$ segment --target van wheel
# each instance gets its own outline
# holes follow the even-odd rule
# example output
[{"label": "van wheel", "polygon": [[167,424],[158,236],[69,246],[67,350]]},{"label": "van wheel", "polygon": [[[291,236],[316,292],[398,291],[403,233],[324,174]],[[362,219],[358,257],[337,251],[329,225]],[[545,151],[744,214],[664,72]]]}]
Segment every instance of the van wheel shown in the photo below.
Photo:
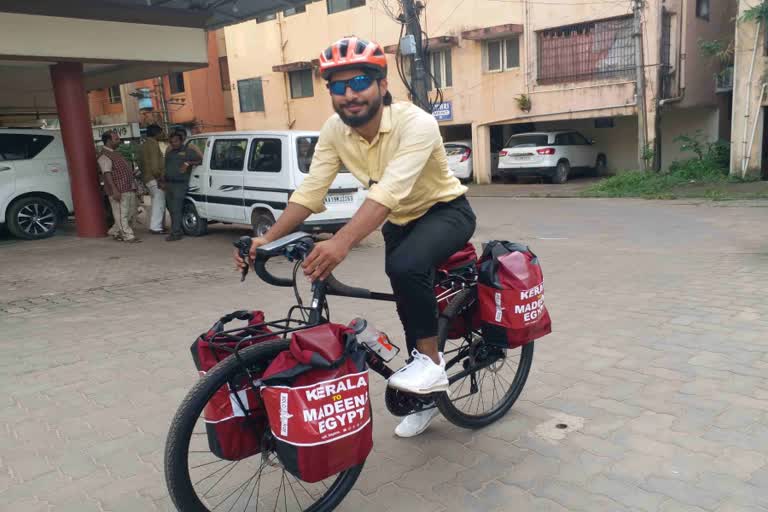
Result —
[{"label": "van wheel", "polygon": [[275,219],[269,211],[261,210],[252,212],[252,221],[253,233],[255,237],[263,237],[275,223]]},{"label": "van wheel", "polygon": [[557,165],[555,174],[552,179],[552,182],[556,184],[563,184],[567,182],[570,171],[570,166],[568,161],[562,160]]},{"label": "van wheel", "polygon": [[188,201],[184,203],[182,214],[182,228],[185,234],[191,236],[202,236],[206,234],[208,230],[208,224],[207,219],[201,218],[198,213],[194,204]]},{"label": "van wheel", "polygon": [[47,238],[54,234],[59,223],[59,212],[56,205],[51,201],[42,197],[25,197],[14,203],[8,211],[7,217],[8,229],[15,237],[31,240]]}]

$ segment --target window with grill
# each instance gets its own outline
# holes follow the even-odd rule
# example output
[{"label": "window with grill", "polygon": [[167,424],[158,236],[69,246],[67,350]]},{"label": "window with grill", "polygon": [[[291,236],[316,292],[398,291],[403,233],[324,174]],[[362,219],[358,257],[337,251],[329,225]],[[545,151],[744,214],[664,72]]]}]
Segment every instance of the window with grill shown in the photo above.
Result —
[{"label": "window with grill", "polygon": [[305,70],[293,71],[289,73],[289,77],[291,93],[291,97],[295,99],[300,98],[313,97],[313,78],[311,69],[307,69]]},{"label": "window with grill", "polygon": [[710,0],[696,0],[696,16],[703,19],[708,20],[710,19]]},{"label": "window with grill", "polygon": [[487,41],[484,50],[485,72],[500,72],[518,68],[520,64],[519,47],[519,37]]},{"label": "window with grill", "polygon": [[632,36],[632,16],[554,28],[538,32],[538,83],[548,84],[607,79],[632,78],[635,73],[635,63],[634,44]]},{"label": "window with grill", "polygon": [[121,103],[121,93],[120,86],[116,85],[109,88],[108,90],[109,102],[113,104]]},{"label": "window with grill", "polygon": [[282,14],[286,17],[288,17],[297,14],[306,12],[306,4],[301,6],[285,9]]},{"label": "window with grill", "polygon": [[231,86],[230,79],[228,63],[228,56],[219,57],[219,68],[221,85],[223,90],[227,91],[231,90]]},{"label": "window with grill", "polygon": [[185,92],[184,78],[182,72],[175,72],[170,74],[169,73],[169,78],[170,90],[171,94],[177,94]]},{"label": "window with grill", "polygon": [[239,101],[241,112],[265,112],[262,80],[259,78],[239,80],[237,83]]},{"label": "window with grill", "polygon": [[[452,74],[451,49],[438,50],[440,51],[429,52],[427,60],[428,70],[435,80],[438,88],[443,88],[452,87]],[[434,84],[430,81],[429,88],[431,90]]]},{"label": "window with grill", "polygon": [[326,0],[327,6],[327,10],[328,14],[331,14],[351,9],[353,8],[365,6],[365,0]]},{"label": "window with grill", "polygon": [[256,22],[259,23],[263,23],[269,21],[275,20],[276,18],[276,13],[272,13],[265,15],[256,17]]}]

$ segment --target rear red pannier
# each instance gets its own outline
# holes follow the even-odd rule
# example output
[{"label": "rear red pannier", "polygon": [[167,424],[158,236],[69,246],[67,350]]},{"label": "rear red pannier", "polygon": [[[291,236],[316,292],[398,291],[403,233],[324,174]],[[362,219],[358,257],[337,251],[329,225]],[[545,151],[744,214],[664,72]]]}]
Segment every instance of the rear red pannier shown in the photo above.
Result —
[{"label": "rear red pannier", "polygon": [[543,275],[537,256],[525,245],[503,241],[491,241],[485,246],[480,262],[478,280],[478,296],[483,335],[487,342],[515,348],[541,337],[551,332],[551,321],[543,299]]},{"label": "rear red pannier", "polygon": [[[206,405],[203,413],[210,451],[218,457],[229,460],[240,460],[260,452],[262,438],[267,426],[267,418],[256,388],[243,377],[242,382],[230,382],[218,389]],[[264,314],[260,311],[238,311],[221,318],[208,332],[198,338],[191,346],[192,357],[201,376],[222,360],[231,355],[236,346],[241,349],[257,343],[277,339],[264,324]],[[255,339],[239,342],[231,336],[223,333],[225,324],[235,319],[247,320],[249,326],[238,332],[238,336],[251,335]]]},{"label": "rear red pannier", "polygon": [[337,324],[323,324],[293,333],[289,350],[278,355],[263,374],[261,392],[272,432],[275,438],[277,455],[286,470],[301,480],[312,483],[317,482],[364,462],[372,448],[372,421],[368,385],[368,374],[364,350],[357,344],[353,329]]},{"label": "rear red pannier", "polygon": [[[477,254],[474,245],[467,243],[461,250],[454,254],[446,261],[439,265],[437,269],[436,276],[435,292],[438,302],[439,313],[442,314],[450,303],[454,295],[449,293],[450,289],[441,285],[451,274],[460,275],[467,273],[467,277],[474,271],[477,263]],[[474,323],[474,319],[468,319],[463,316],[455,316],[450,322],[447,335],[448,339],[455,339],[462,338],[468,334],[471,326],[468,323]]]}]

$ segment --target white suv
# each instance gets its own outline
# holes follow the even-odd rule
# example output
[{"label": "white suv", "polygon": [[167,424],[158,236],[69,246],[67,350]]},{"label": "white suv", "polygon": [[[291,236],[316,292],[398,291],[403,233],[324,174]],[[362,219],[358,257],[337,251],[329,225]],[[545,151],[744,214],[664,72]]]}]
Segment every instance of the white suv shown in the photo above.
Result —
[{"label": "white suv", "polygon": [[73,210],[69,179],[66,160],[60,132],[51,130],[27,129],[10,129],[0,128],[0,224],[6,224],[10,232],[17,237],[28,239],[37,239],[53,236],[57,227]]},{"label": "white suv", "polygon": [[551,178],[553,183],[564,184],[569,177],[579,173],[592,172],[598,175],[604,175],[607,167],[607,157],[595,149],[594,144],[576,131],[558,131],[517,134],[510,137],[499,155],[498,173],[501,177],[522,176],[542,176]]}]

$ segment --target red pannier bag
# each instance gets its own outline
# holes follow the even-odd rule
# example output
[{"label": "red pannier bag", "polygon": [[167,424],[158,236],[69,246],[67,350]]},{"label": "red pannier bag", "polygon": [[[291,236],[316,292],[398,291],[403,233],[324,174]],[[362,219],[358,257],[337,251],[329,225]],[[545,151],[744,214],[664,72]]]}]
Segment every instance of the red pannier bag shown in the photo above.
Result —
[{"label": "red pannier bag", "polygon": [[[203,414],[210,451],[218,457],[227,460],[240,460],[259,453],[261,449],[261,441],[267,426],[266,414],[258,394],[258,388],[245,378],[240,382],[229,382],[216,391],[204,408]],[[232,355],[235,348],[242,349],[254,344],[277,339],[264,324],[264,314],[260,311],[237,311],[222,318],[194,342],[190,348],[195,365],[202,376],[219,362]],[[225,325],[235,319],[248,321],[248,326],[235,332],[235,336],[223,333]],[[239,341],[235,338],[244,336],[250,336],[254,338]]]},{"label": "red pannier bag", "polygon": [[[449,289],[441,285],[447,280],[451,274],[462,275],[466,273],[474,272],[477,262],[477,254],[473,244],[467,243],[462,249],[450,257],[449,259],[438,266],[436,276],[435,293],[438,300],[438,305],[439,315],[443,313],[452,300],[453,296],[447,293]],[[457,316],[451,320],[448,331],[448,339],[457,339],[465,337],[469,332],[471,326],[467,324],[474,323],[474,319],[469,319],[464,316]]]},{"label": "red pannier bag", "polygon": [[261,380],[261,393],[276,446],[277,455],[285,469],[300,480],[311,483],[317,482],[364,462],[372,448],[372,420],[369,393],[368,371],[364,349],[358,344],[353,330],[343,325],[329,323],[294,332],[289,350],[281,353],[266,369]]},{"label": "red pannier bag", "polygon": [[551,332],[551,321],[543,299],[543,273],[537,257],[526,245],[504,241],[491,241],[486,244],[480,261],[478,280],[478,297],[481,322],[484,339],[490,343],[515,348],[541,337]]}]

